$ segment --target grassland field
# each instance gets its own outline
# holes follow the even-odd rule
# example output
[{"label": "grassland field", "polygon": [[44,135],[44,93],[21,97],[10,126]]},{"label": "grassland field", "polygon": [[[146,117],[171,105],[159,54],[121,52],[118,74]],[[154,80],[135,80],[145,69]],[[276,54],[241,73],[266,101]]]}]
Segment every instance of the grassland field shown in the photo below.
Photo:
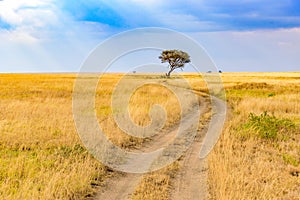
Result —
[{"label": "grassland field", "polygon": [[[108,179],[119,174],[100,163],[89,154],[77,135],[72,112],[72,94],[76,74],[0,74],[0,199],[8,200],[17,199],[84,199],[92,196],[100,187],[104,187],[103,182]],[[221,73],[226,94],[229,111],[229,116],[220,139],[208,158],[209,166],[209,183],[211,199],[300,199],[300,72],[288,73]],[[164,107],[168,115],[165,127],[169,127],[177,123],[181,114],[178,100],[174,94],[165,88],[155,85],[147,85],[134,93],[130,101],[130,111],[131,117],[136,124],[143,126],[149,124],[150,120],[148,114],[152,104],[159,104]],[[113,118],[110,99],[114,88],[123,74],[106,74],[97,88],[95,110],[98,120],[107,136],[111,141],[122,148],[126,149],[139,148],[146,140],[124,134],[118,127]],[[181,166],[177,162],[161,170],[146,175],[136,189],[132,199],[168,199],[172,186],[172,180]],[[199,75],[185,72],[184,76],[195,91],[207,92],[206,84]],[[155,75],[132,75],[132,82],[136,79],[165,79],[160,76]],[[167,80],[170,84],[176,77]]]}]

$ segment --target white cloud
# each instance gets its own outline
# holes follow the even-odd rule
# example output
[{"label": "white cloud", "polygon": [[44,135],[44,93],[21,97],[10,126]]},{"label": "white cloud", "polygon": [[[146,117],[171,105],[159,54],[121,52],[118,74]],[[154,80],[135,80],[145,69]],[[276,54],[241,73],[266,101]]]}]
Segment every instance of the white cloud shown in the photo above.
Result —
[{"label": "white cloud", "polygon": [[0,37],[7,37],[7,39],[13,39],[13,40],[27,43],[34,42],[39,39],[40,34],[39,33],[40,31],[43,32],[48,29],[52,26],[55,26],[60,23],[59,20],[58,11],[53,3],[53,0],[8,0],[4,1],[0,1],[0,16],[1,20],[7,23],[11,28],[7,31],[0,31]]},{"label": "white cloud", "polygon": [[82,40],[82,38],[93,37],[98,36],[102,37],[105,31],[111,31],[109,26],[98,23],[90,22],[76,21],[71,16],[55,5],[57,0],[5,0],[0,2],[0,19],[10,25],[12,27],[7,30],[0,29],[0,38],[10,40],[14,40],[14,42],[31,43],[46,40],[70,40],[75,39]]},{"label": "white cloud", "polygon": [[8,24],[12,27],[8,29],[0,29],[0,72],[21,71],[76,71],[89,52],[103,37],[103,30],[107,27],[102,27],[98,24],[75,21],[61,10],[53,4],[55,0],[5,0],[0,2],[0,19]]},{"label": "white cloud", "polygon": [[37,39],[29,34],[27,30],[21,30],[24,28],[17,28],[16,30],[10,31],[4,30],[0,31],[0,40],[5,41],[9,41],[15,43],[15,42],[22,43],[26,43],[28,44],[37,42]]},{"label": "white cloud", "polygon": [[42,17],[41,13],[42,14],[45,14],[53,12],[53,11],[48,8],[53,6],[52,5],[53,0],[6,0],[4,1],[0,1],[0,17],[9,24],[14,25],[22,25],[23,23],[27,23],[32,20],[31,16],[37,16]]}]

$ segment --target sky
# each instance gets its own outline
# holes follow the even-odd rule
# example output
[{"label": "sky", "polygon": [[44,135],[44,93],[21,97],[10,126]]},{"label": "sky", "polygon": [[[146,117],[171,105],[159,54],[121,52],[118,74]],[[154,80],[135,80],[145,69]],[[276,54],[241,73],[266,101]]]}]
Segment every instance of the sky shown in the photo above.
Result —
[{"label": "sky", "polygon": [[[160,27],[182,32],[197,41],[207,52],[218,68],[224,71],[300,71],[300,0],[286,0],[282,1],[274,0],[225,0],[221,1],[213,0],[79,0],[75,1],[67,0],[0,0],[0,73],[21,72],[78,72],[83,62],[97,45],[114,35],[131,29],[147,27]],[[124,66],[116,66],[115,71],[124,71],[129,70],[124,62]]]}]

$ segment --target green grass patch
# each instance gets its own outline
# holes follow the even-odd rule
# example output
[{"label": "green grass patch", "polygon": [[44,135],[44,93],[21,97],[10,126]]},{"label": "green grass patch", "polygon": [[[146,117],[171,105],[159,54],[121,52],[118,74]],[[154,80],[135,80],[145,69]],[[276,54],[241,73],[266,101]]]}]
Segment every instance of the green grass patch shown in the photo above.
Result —
[{"label": "green grass patch", "polygon": [[288,154],[283,154],[282,157],[285,163],[288,164],[292,165],[296,167],[298,166],[300,161],[295,156]]},{"label": "green grass patch", "polygon": [[248,119],[246,123],[242,125],[242,136],[249,136],[253,135],[257,137],[262,139],[273,140],[285,140],[289,138],[289,133],[291,133],[296,127],[295,123],[288,119],[282,118],[278,118],[272,115],[270,115],[266,112],[263,113],[259,115],[252,113],[249,114]]}]

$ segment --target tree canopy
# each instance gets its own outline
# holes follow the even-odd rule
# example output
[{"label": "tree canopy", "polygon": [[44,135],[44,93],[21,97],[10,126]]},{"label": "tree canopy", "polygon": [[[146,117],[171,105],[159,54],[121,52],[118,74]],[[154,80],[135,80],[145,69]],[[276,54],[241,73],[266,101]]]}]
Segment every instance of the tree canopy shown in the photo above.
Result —
[{"label": "tree canopy", "polygon": [[162,63],[168,62],[169,63],[169,67],[170,69],[168,73],[166,73],[166,76],[169,77],[172,71],[173,71],[178,68],[183,68],[185,64],[191,62],[190,57],[186,52],[179,50],[164,50],[159,57],[160,58]]}]

